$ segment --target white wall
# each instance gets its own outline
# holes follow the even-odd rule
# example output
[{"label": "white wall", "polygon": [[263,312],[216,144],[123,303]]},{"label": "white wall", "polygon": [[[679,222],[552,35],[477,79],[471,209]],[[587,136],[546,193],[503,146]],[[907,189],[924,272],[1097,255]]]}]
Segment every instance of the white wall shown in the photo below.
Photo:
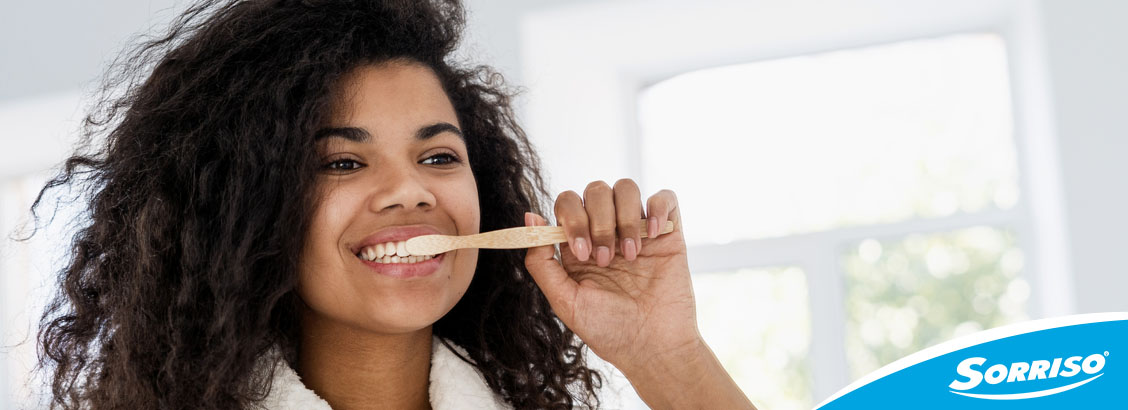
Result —
[{"label": "white wall", "polygon": [[1055,111],[1056,128],[1064,186],[1067,218],[1069,227],[1077,306],[1078,312],[1128,311],[1128,269],[1124,257],[1128,248],[1128,23],[1128,2],[1117,0],[1041,0],[1042,14]]},{"label": "white wall", "polygon": [[97,1],[62,0],[49,2],[29,1],[5,2],[0,17],[0,179],[48,169],[62,159],[70,150],[82,116],[82,96],[97,88],[100,77],[108,65],[135,34],[144,32],[151,26],[164,26],[176,10],[174,6],[183,1],[167,0],[103,0]]},{"label": "white wall", "polygon": [[0,18],[0,102],[38,95],[71,91],[82,86],[102,73],[105,63],[116,56],[116,51],[131,34],[144,30],[151,24],[164,24],[173,10],[165,10],[184,0],[58,0],[54,1],[4,1]]}]

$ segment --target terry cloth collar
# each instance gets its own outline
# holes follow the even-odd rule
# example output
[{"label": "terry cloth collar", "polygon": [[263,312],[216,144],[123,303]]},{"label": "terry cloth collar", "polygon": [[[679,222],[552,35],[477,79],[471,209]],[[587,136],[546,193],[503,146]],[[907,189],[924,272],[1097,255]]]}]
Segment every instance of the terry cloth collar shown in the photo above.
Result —
[{"label": "terry cloth collar", "polygon": [[[437,338],[433,336],[429,391],[431,406],[435,410],[472,409],[508,409],[512,408],[489,388],[484,378],[475,367],[461,359]],[[275,365],[275,370],[271,388],[267,397],[262,403],[263,408],[269,410],[332,410],[328,403],[305,385],[293,369],[275,353],[269,354],[266,363]],[[461,354],[465,356],[465,350],[458,346],[451,344]]]}]

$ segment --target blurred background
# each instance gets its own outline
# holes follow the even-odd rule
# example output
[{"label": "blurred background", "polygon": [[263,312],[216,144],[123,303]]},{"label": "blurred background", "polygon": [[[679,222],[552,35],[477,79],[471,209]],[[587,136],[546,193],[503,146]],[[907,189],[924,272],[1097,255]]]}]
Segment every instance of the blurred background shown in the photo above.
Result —
[{"label": "blurred background", "polygon": [[[702,333],[747,395],[762,409],[809,409],[861,376],[916,351],[965,334],[1020,321],[1079,313],[1128,311],[1128,276],[1121,257],[1128,249],[1128,112],[1128,2],[1117,0],[798,0],[698,1],[472,0],[464,57],[494,66],[524,92],[517,101],[519,117],[543,158],[553,192],[582,191],[588,182],[629,177],[640,183],[645,198],[661,189],[674,189],[681,203]],[[24,226],[34,195],[72,146],[83,110],[104,69],[134,34],[162,28],[186,4],[179,0],[63,0],[54,2],[7,2],[0,16],[0,228],[5,233],[0,256],[0,409],[36,405],[37,382],[27,376],[35,361],[35,324],[66,256],[69,221],[82,212],[77,206],[45,207],[43,216],[57,221],[28,242],[12,242],[7,236]],[[636,398],[626,397],[626,408],[645,408]]]}]

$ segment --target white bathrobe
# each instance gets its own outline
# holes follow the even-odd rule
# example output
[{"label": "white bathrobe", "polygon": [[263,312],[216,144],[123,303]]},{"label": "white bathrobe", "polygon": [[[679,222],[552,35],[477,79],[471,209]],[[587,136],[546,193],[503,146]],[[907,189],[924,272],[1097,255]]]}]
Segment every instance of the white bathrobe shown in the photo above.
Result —
[{"label": "white bathrobe", "polygon": [[[512,408],[489,388],[484,378],[475,367],[462,360],[439,340],[433,336],[429,392],[431,405],[434,410],[477,409],[508,409]],[[304,385],[293,369],[283,360],[274,360],[276,369],[271,390],[266,400],[262,402],[263,408],[269,410],[331,410],[329,404]],[[618,402],[608,402],[609,399],[618,399],[617,389],[607,389],[614,383],[608,375],[612,367],[592,354],[587,354],[588,365],[604,375],[604,391],[600,393],[604,408],[618,408]],[[453,347],[465,356],[465,351],[458,346]],[[614,397],[606,394],[611,392],[616,393]]]},{"label": "white bathrobe", "polygon": [[[477,368],[463,361],[438,338],[431,337],[431,385],[428,391],[431,396],[431,408],[435,410],[476,409],[513,409],[498,395],[494,394]],[[274,378],[270,393],[262,403],[264,410],[332,410],[328,403],[304,385],[296,372],[282,359],[264,360],[264,364],[269,364],[272,360],[275,367]],[[616,368],[584,348],[584,359],[589,367],[601,375],[603,383],[599,391],[600,409],[623,409],[625,393],[631,386]],[[460,354],[466,356],[466,350],[455,346]]]}]

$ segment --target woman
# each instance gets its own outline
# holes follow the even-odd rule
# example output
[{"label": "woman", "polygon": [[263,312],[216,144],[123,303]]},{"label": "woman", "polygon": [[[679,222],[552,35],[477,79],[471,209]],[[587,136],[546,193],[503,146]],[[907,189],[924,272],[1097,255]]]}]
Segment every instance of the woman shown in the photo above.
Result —
[{"label": "woman", "polygon": [[[698,335],[676,197],[667,190],[648,198],[645,211],[637,186],[630,180],[589,185],[582,196],[569,190],[556,199],[553,212],[569,236],[557,261],[552,245],[526,250],[456,250],[431,258],[390,256],[391,243],[425,233],[464,235],[516,226],[546,224],[542,203],[548,197],[535,153],[513,117],[501,78],[485,67],[462,68],[451,60],[464,22],[462,6],[452,1],[209,1],[186,10],[165,37],[142,44],[105,88],[129,90],[88,117],[87,142],[104,133],[105,143],[69,158],[62,173],[43,189],[80,181],[91,193],[89,224],[75,238],[72,260],[60,276],[61,291],[42,319],[43,367],[52,367],[53,406],[65,408],[549,408],[596,407],[603,378],[587,363],[586,347],[620,369],[647,403],[656,408],[751,408]],[[679,229],[655,239],[656,229],[670,219]]]}]

